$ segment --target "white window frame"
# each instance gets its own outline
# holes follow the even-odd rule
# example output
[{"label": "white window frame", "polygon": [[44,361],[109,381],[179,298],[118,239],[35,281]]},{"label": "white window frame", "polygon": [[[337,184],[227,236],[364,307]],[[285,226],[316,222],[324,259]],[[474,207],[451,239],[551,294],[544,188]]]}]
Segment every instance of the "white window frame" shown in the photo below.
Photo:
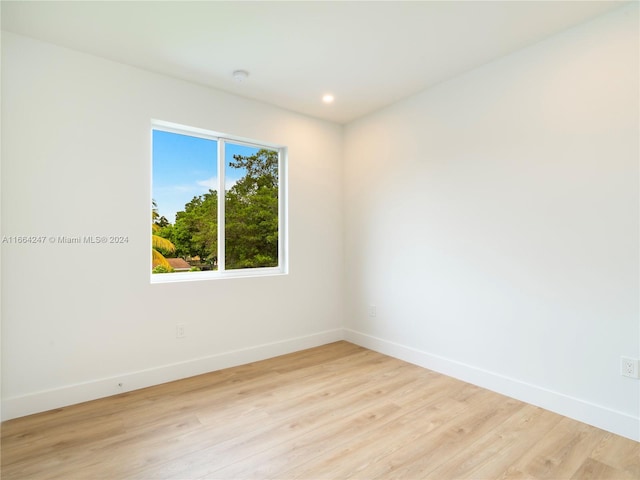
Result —
[{"label": "white window frame", "polygon": [[[153,169],[153,131],[156,130],[217,141],[218,169],[218,253],[218,270],[214,271],[182,272],[176,272],[165,274],[156,274],[150,273],[150,280],[152,284],[170,283],[188,281],[198,281],[216,279],[284,275],[288,274],[288,243],[287,226],[288,222],[287,201],[287,147],[268,142],[264,142],[179,124],[158,120],[152,120],[150,132],[150,151],[151,169]],[[225,146],[226,142],[258,148],[266,148],[278,152],[278,267],[266,267],[225,270]],[[151,254],[150,256],[148,272],[152,270]],[[152,174],[151,176],[151,194],[153,194]],[[151,247],[151,235],[147,244]],[[151,211],[147,217],[151,219]]]}]

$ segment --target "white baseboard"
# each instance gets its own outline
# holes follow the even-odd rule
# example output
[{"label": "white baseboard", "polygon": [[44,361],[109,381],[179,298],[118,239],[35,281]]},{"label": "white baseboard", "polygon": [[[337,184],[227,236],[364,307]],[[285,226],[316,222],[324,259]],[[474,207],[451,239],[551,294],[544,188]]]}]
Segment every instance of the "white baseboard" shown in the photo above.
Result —
[{"label": "white baseboard", "polygon": [[[21,396],[7,398],[2,401],[2,421],[109,396],[128,391],[135,390],[222,369],[262,360],[338,341],[343,339],[343,329],[339,328],[314,334],[222,353],[141,371],[127,372],[120,375]],[[119,382],[123,387],[118,387]]]},{"label": "white baseboard", "polygon": [[522,401],[636,441],[640,441],[640,418],[594,404],[534,385],[458,362],[409,347],[348,329],[344,329],[344,340],[381,353],[441,373]]}]

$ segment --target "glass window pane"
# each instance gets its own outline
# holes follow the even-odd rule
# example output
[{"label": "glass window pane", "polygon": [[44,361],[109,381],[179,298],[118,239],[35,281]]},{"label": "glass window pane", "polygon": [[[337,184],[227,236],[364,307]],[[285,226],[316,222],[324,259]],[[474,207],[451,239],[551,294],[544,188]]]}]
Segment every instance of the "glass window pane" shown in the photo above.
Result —
[{"label": "glass window pane", "polygon": [[278,152],[273,150],[225,142],[225,266],[226,270],[278,266],[278,227],[279,223],[278,190]]},{"label": "glass window pane", "polygon": [[217,142],[214,140],[159,130],[153,130],[153,156],[152,191],[153,210],[152,227],[152,253],[154,273],[170,273],[193,270],[213,270],[217,268],[217,201],[218,197],[217,154]]}]

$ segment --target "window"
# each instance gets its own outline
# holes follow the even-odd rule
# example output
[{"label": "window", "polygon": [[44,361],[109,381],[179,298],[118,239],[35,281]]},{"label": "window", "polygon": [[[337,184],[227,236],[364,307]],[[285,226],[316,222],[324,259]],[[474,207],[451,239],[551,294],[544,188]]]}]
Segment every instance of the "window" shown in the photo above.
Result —
[{"label": "window", "polygon": [[285,273],[285,200],[284,196],[285,158],[286,151],[284,147],[161,122],[154,122],[152,126],[152,200],[151,279],[153,283],[231,276],[246,276]]}]

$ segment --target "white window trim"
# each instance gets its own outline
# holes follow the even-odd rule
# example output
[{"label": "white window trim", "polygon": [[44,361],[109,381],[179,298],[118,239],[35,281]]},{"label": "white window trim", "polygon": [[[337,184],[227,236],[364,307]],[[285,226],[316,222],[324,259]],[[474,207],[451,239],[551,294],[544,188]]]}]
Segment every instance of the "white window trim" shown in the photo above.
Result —
[{"label": "white window trim", "polygon": [[[150,132],[150,164],[153,169],[153,131],[157,130],[184,135],[192,136],[217,141],[218,149],[218,265],[217,271],[183,272],[177,272],[166,274],[156,274],[150,273],[150,283],[155,284],[171,283],[189,281],[198,281],[229,278],[245,278],[280,275],[288,275],[288,252],[287,165],[287,147],[267,142],[263,142],[212,131],[159,120],[152,120]],[[225,194],[220,192],[225,192],[225,153],[224,149],[226,141],[258,148],[266,148],[278,151],[278,267],[248,268],[244,269],[224,270],[225,257],[224,214]],[[151,254],[150,256],[148,272],[152,270]],[[152,245],[151,232],[147,245]],[[151,188],[153,193],[152,176],[150,176]],[[147,217],[151,219],[151,211]]]}]

